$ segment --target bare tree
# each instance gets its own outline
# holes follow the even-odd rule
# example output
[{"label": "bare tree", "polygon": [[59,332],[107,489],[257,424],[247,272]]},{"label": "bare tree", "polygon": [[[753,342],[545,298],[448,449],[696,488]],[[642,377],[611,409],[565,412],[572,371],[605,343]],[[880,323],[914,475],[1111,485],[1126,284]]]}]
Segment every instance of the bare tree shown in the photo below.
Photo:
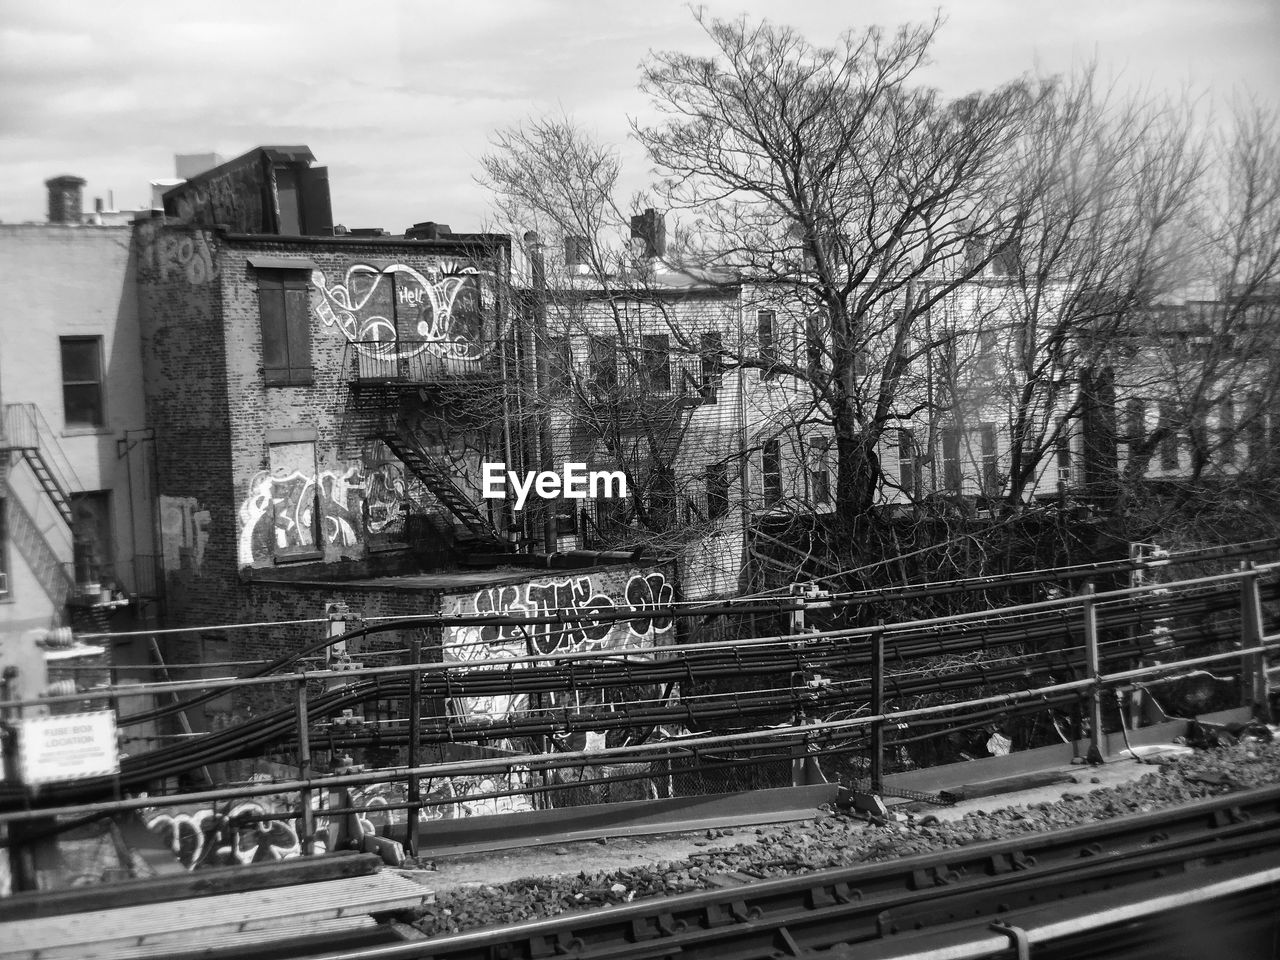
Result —
[{"label": "bare tree", "polygon": [[[810,390],[813,409],[833,427],[836,449],[836,520],[838,541],[850,556],[867,543],[868,517],[884,479],[877,451],[887,432],[911,417],[921,400],[903,395],[903,378],[912,361],[940,346],[925,336],[924,321],[932,308],[984,269],[1016,237],[1026,206],[1010,173],[1017,159],[1014,148],[1034,118],[1038,93],[1023,82],[946,103],[935,91],[910,85],[927,56],[939,24],[844,34],[834,48],[817,47],[786,27],[711,19],[698,12],[698,20],[718,49],[710,59],[673,52],[653,54],[643,68],[642,88],[667,118],[657,125],[634,128],[664,178],[661,191],[670,204],[694,217],[689,250],[703,262],[723,267],[792,302],[797,315],[815,314],[813,361],[804,363],[744,351],[738,362],[790,376]],[[985,242],[980,256],[963,256],[977,240]]]},{"label": "bare tree", "polygon": [[1134,332],[1140,347],[1136,360],[1149,374],[1127,397],[1129,432],[1125,478],[1129,488],[1152,476],[1168,475],[1189,494],[1209,480],[1217,492],[1226,481],[1275,479],[1274,432],[1280,398],[1280,366],[1275,362],[1277,334],[1280,330],[1280,119],[1274,107],[1238,102],[1227,127],[1212,144],[1207,172],[1198,186],[1195,205],[1182,224],[1192,246],[1180,265],[1184,280],[1178,297],[1145,314]]}]

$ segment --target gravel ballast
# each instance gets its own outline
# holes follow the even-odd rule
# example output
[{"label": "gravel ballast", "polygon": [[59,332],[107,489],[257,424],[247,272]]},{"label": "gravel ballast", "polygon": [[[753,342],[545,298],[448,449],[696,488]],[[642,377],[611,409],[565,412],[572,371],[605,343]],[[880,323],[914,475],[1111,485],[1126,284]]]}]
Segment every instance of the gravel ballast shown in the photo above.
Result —
[{"label": "gravel ballast", "polygon": [[[831,813],[799,825],[755,830],[750,843],[727,844],[730,834],[713,829],[698,843],[707,849],[684,859],[438,891],[435,903],[427,907],[415,925],[429,935],[455,933],[480,927],[539,919],[567,912],[630,902],[638,898],[678,894],[739,883],[883,861],[1154,810],[1248,788],[1280,782],[1280,743],[1247,742],[1152,763],[1149,773],[1129,782],[1074,793],[1069,783],[1060,799],[996,809],[999,797],[989,798],[990,809],[977,809],[949,821],[920,811],[903,821],[877,826],[851,815]],[[1079,783],[1090,781],[1089,768],[1077,768]],[[609,862],[607,846],[601,848],[600,863]]]}]

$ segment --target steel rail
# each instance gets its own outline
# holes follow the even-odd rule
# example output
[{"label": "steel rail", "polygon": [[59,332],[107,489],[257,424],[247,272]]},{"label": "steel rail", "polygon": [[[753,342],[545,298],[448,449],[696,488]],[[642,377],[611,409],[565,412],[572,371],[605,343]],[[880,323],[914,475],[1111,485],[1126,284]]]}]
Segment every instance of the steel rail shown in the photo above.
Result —
[{"label": "steel rail", "polygon": [[[102,808],[111,810],[174,805],[190,802],[373,783],[413,777],[497,773],[510,774],[513,768],[543,769],[590,757],[596,763],[626,762],[640,756],[647,760],[676,759],[699,749],[734,744],[803,742],[829,731],[849,731],[878,722],[889,723],[995,704],[1011,705],[1055,694],[1104,688],[1109,684],[1148,677],[1155,678],[1192,667],[1239,658],[1251,654],[1266,654],[1280,648],[1280,635],[1264,636],[1259,644],[1222,653],[1166,663],[1084,679],[1057,683],[1025,690],[1012,691],[966,701],[913,708],[836,721],[824,720],[768,730],[739,733],[704,735],[668,740],[658,745],[622,746],[591,752],[544,753],[497,760],[469,760],[409,768],[392,768],[376,772],[276,782],[259,786],[239,787],[232,791],[203,791],[199,793],[116,801]],[[19,812],[0,811],[0,823],[52,815],[84,815],[100,805],[49,807]]]},{"label": "steel rail", "polygon": [[1191,866],[1207,857],[1242,858],[1280,848],[1280,786],[1270,786],[1116,819],[971,845],[877,864],[831,869],[728,888],[647,899],[630,904],[434,938],[407,944],[313,955],[308,960],[489,960],[495,956],[516,960],[561,954],[583,958],[642,960],[670,956],[728,959],[778,956],[774,951],[785,944],[794,957],[816,946],[876,939],[891,934],[895,909],[906,920],[913,905],[943,904],[936,922],[967,912],[994,913],[1017,902],[1018,890],[1024,899],[1073,895],[1128,878],[1133,884],[1158,872]]},{"label": "steel rail", "polygon": [[[784,694],[728,693],[699,704],[686,695],[679,706],[613,709],[604,707],[572,714],[561,711],[532,711],[523,719],[510,719],[504,723],[462,724],[430,719],[423,730],[425,744],[545,735],[582,729],[618,729],[684,722],[699,725],[719,719],[739,720],[792,714],[801,707],[828,713],[845,705],[862,704],[870,688],[866,680],[813,692],[796,687]],[[292,742],[296,734],[293,711],[283,707],[252,722],[137,757],[135,763],[127,763],[117,783],[127,786],[181,773],[199,763],[210,763],[252,755],[277,744]],[[1061,669],[1077,669],[1079,663],[1047,654],[1062,663],[1014,661],[993,669],[979,664],[974,669],[947,674],[941,678],[924,673],[891,683],[895,699],[965,689],[981,684],[1027,682]],[[372,746],[389,747],[407,743],[406,721],[396,721],[369,733],[319,725],[310,732],[317,743],[328,740],[336,747]],[[350,687],[315,698],[310,705],[310,714],[321,720],[368,699],[404,695],[403,684],[371,688]],[[1129,660],[1143,651],[1141,646],[1134,650],[1128,640],[1111,641],[1102,662],[1108,666]],[[1200,629],[1195,637],[1177,637],[1179,648],[1223,640],[1219,632]],[[455,697],[481,693],[460,685]]]}]

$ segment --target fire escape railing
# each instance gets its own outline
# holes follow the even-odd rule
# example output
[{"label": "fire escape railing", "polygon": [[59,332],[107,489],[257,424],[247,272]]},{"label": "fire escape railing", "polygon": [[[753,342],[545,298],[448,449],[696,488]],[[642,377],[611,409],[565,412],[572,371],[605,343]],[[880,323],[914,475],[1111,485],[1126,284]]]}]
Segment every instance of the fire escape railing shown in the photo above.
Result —
[{"label": "fire escape railing", "polygon": [[71,494],[81,486],[73,468],[37,405],[33,403],[11,403],[4,406],[4,431],[0,445],[11,459],[22,459],[27,463],[38,483],[70,529],[74,521],[74,515],[71,505]]}]

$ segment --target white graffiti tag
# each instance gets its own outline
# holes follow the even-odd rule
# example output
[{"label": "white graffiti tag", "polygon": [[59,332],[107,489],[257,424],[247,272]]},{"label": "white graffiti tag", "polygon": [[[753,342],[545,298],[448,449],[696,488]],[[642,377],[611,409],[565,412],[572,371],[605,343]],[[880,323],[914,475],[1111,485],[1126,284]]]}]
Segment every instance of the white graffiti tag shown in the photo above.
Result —
[{"label": "white graffiti tag", "polygon": [[368,471],[354,465],[343,471],[324,471],[314,476],[297,471],[281,478],[263,470],[250,481],[249,494],[239,507],[238,561],[243,566],[270,557],[277,550],[317,546],[315,509],[320,511],[320,543],[353,547],[358,542],[360,529],[378,535],[400,519],[400,507],[407,497],[402,471],[390,464]]},{"label": "white graffiti tag", "polygon": [[336,326],[364,355],[388,360],[412,357],[426,351],[444,359],[479,360],[490,349],[494,333],[486,330],[486,319],[491,323],[494,310],[491,277],[473,267],[440,263],[430,276],[404,263],[378,267],[358,262],[348,268],[342,282],[330,283],[321,270],[312,271],[312,283],[322,295],[315,311],[326,326]]}]

